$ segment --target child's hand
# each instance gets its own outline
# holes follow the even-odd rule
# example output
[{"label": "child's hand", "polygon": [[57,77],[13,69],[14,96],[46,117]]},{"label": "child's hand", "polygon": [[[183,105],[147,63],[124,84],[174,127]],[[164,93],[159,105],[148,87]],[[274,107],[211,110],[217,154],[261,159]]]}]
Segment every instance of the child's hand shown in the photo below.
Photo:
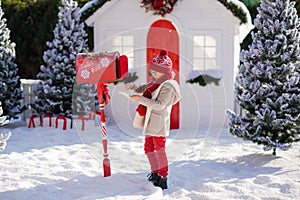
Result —
[{"label": "child's hand", "polygon": [[130,98],[132,101],[136,102],[140,101],[141,97],[140,95],[131,95]]},{"label": "child's hand", "polygon": [[125,84],[124,85],[125,89],[128,90],[132,88],[133,87],[133,83],[127,83]]}]

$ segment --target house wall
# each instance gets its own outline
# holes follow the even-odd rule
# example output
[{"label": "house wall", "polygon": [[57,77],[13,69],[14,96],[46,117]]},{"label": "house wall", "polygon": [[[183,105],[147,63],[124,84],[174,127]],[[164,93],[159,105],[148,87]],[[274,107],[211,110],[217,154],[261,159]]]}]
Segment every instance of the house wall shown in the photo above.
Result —
[{"label": "house wall", "polygon": [[[198,1],[188,0],[178,2],[171,14],[166,15],[164,19],[171,21],[177,29],[179,34],[180,50],[180,83],[182,98],[180,104],[180,128],[187,128],[201,126],[223,126],[228,124],[225,115],[227,109],[234,109],[234,99],[233,86],[234,78],[239,60],[239,20],[233,16],[231,12],[218,2],[210,0],[202,0]],[[139,0],[115,1],[117,0],[106,3],[111,7],[105,11],[98,10],[90,20],[94,22],[95,51],[111,51],[111,38],[115,35],[129,34],[134,36],[134,54],[135,58],[134,63],[134,70],[139,76],[137,83],[142,83],[146,81],[146,40],[148,30],[151,24],[162,17],[154,15],[150,12],[146,14],[144,9],[140,7]],[[222,78],[219,86],[212,84],[203,87],[196,84],[185,83],[188,75],[193,68],[192,64],[192,35],[201,33],[216,35],[217,41],[217,64],[222,72]],[[123,84],[116,85],[110,84],[110,93],[112,97],[111,101],[106,110],[109,116],[120,125],[131,123],[135,113],[136,104],[119,95],[117,91],[124,91]]]}]

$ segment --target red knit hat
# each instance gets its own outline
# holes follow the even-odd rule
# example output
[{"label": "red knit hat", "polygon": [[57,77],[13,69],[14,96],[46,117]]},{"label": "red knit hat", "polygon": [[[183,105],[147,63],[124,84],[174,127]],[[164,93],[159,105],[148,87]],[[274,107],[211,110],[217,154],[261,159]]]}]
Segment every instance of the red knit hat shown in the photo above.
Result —
[{"label": "red knit hat", "polygon": [[168,55],[168,51],[166,50],[161,50],[159,55],[156,55],[152,60],[149,66],[150,70],[152,70],[163,73],[172,73],[172,61]]}]

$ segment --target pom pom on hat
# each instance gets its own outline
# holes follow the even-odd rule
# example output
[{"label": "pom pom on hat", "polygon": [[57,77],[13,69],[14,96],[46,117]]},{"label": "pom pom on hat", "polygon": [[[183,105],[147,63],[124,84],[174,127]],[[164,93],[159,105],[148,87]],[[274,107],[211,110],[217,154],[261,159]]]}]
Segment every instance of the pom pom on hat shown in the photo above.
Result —
[{"label": "pom pom on hat", "polygon": [[160,55],[163,56],[167,55],[166,56],[168,55],[168,51],[164,49],[160,51]]}]

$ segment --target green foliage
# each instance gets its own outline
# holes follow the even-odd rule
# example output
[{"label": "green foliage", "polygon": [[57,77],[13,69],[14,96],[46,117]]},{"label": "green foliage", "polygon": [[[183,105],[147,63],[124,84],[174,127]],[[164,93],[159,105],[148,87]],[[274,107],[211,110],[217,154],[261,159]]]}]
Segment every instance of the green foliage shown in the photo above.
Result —
[{"label": "green foliage", "polygon": [[136,81],[138,78],[137,74],[135,73],[137,72],[132,72],[134,73],[128,73],[128,76],[121,79],[121,80],[114,82],[114,85],[116,85],[120,82],[126,83],[130,83]]},{"label": "green foliage", "polygon": [[213,83],[218,86],[219,84],[220,79],[216,78],[213,77],[206,74],[202,74],[204,75],[199,75],[199,76],[193,79],[185,81],[188,83],[197,83],[201,86],[207,86],[205,85]]},{"label": "green foliage", "polygon": [[300,16],[300,0],[295,0],[296,4],[295,7],[297,10],[298,16]]},{"label": "green foliage", "polygon": [[258,13],[257,8],[260,3],[260,0],[241,0],[239,1],[243,2],[249,11],[252,19],[254,19]]},{"label": "green foliage", "polygon": [[[83,13],[82,14],[82,20],[84,20],[91,16],[95,11],[107,2],[111,0],[98,0],[98,2],[94,4],[91,8],[87,10]],[[79,4],[80,8],[81,7],[87,2],[89,1],[86,0],[77,0]]]},{"label": "green foliage", "polygon": [[[252,19],[252,23],[258,13],[257,8],[259,6],[260,2],[260,0],[241,0],[239,1],[243,2],[248,9],[250,13]],[[252,42],[252,40],[251,33],[249,33],[244,40],[241,45],[241,48],[244,49],[248,49],[248,47]]]},{"label": "green foliage", "polygon": [[246,23],[247,21],[246,13],[243,10],[233,3],[229,1],[225,0],[217,0],[221,3],[229,10],[233,13],[233,15],[237,17],[241,20],[241,24]]},{"label": "green foliage", "polygon": [[17,0],[12,1],[3,1],[3,8],[5,12],[5,15],[8,20],[7,24],[11,31],[11,36],[12,40],[16,42],[16,62],[20,68],[19,73],[21,77],[26,78],[35,78],[35,77],[42,62],[42,56],[44,51],[46,47],[46,41],[50,40],[53,36],[52,31],[54,29],[55,23],[57,20],[58,4],[58,0],[45,0],[39,1],[29,0],[25,1]]},{"label": "green foliage", "polygon": [[[40,67],[44,61],[42,60],[43,52],[47,49],[46,42],[53,40],[53,30],[57,21],[58,6],[62,4],[60,0],[4,0],[2,3],[2,7],[5,14],[4,16],[7,20],[7,25],[11,31],[11,38],[16,44],[16,63],[19,67],[19,71],[18,74],[23,78],[31,78],[35,79]],[[79,5],[83,5],[90,0],[78,0]],[[92,36],[90,28],[87,33]]]}]

